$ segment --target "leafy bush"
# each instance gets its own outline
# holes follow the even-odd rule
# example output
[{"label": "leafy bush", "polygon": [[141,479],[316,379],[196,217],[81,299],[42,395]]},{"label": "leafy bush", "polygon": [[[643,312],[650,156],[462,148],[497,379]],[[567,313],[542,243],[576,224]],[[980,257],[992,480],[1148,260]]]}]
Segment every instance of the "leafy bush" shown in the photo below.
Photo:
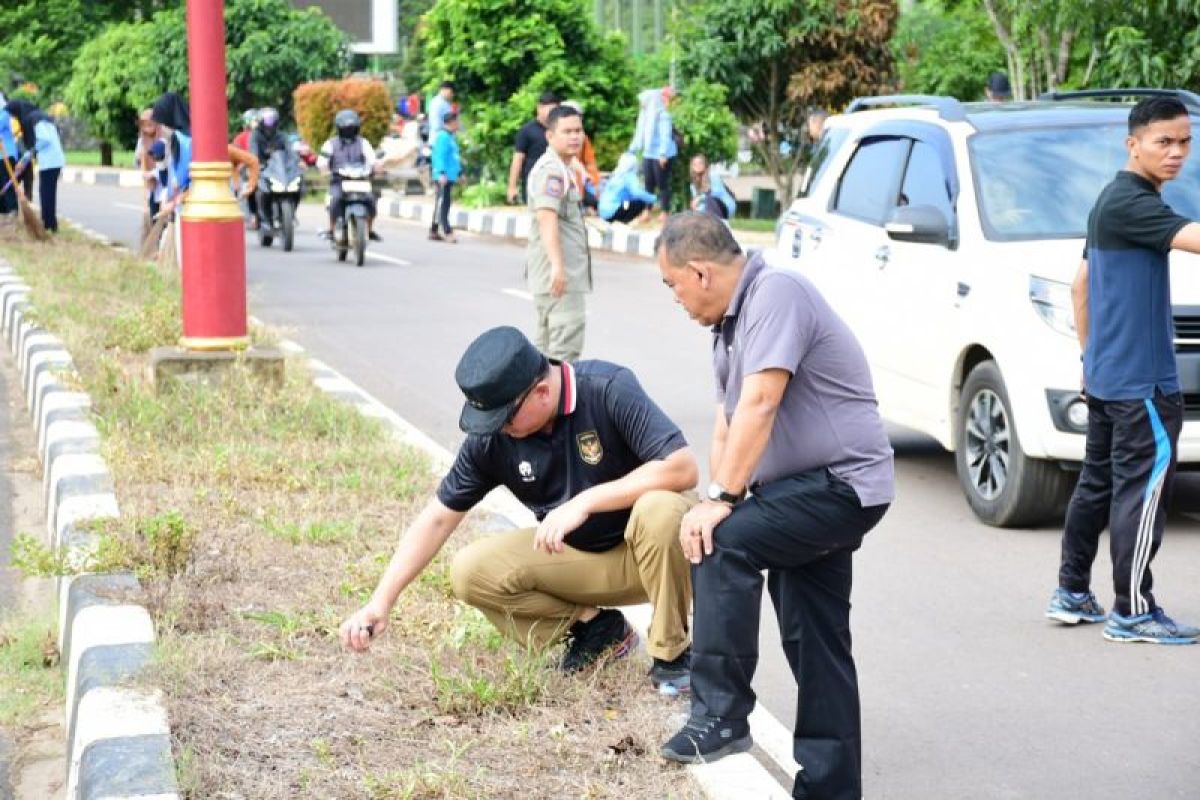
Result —
[{"label": "leafy bush", "polygon": [[[606,158],[625,148],[637,116],[636,96],[621,34],[602,34],[595,25],[591,3],[584,0],[440,0],[425,17],[419,33],[426,85],[430,90],[444,79],[455,80],[465,122],[463,140],[468,161],[483,165],[485,174],[505,177],[516,131],[534,115],[537,96],[547,89],[583,103],[586,127],[599,155]],[[605,160],[599,166],[609,169],[613,164]]]},{"label": "leafy bush", "polygon": [[461,197],[463,204],[471,208],[481,208],[504,205],[506,201],[506,183],[494,180],[485,180],[468,186],[463,189]]},{"label": "leafy bush", "polygon": [[704,154],[711,164],[735,159],[737,147],[737,121],[727,103],[727,93],[724,86],[702,80],[693,80],[670,105],[674,127],[683,136],[684,144],[672,171],[673,196],[677,207],[682,207],[687,203],[689,162],[693,155]]},{"label": "leafy bush", "polygon": [[303,84],[294,91],[297,126],[302,137],[315,149],[334,133],[333,121],[337,112],[350,107],[358,112],[362,120],[361,135],[375,144],[387,133],[391,118],[391,103],[384,82],[375,80],[348,79],[340,81],[323,81]]}]

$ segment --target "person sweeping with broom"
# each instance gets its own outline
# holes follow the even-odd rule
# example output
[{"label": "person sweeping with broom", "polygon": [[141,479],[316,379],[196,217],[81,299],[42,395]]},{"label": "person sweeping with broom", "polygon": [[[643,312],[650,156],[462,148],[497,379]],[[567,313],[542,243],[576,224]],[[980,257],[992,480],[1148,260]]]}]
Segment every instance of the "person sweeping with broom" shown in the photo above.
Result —
[{"label": "person sweeping with broom", "polygon": [[20,121],[25,152],[16,170],[17,175],[31,166],[31,162],[36,158],[38,174],[38,191],[42,225],[49,232],[57,233],[58,227],[56,212],[58,183],[61,171],[65,164],[65,156],[57,129],[51,118],[42,110],[28,101],[14,99],[5,106],[9,114]]}]

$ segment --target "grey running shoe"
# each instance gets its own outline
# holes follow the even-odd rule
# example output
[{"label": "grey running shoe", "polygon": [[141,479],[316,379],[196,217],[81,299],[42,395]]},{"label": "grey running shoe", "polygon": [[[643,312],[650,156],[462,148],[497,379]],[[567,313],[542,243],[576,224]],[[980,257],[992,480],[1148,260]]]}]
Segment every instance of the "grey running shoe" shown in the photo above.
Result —
[{"label": "grey running shoe", "polygon": [[1115,642],[1145,642],[1159,644],[1181,645],[1194,644],[1200,639],[1200,629],[1178,623],[1167,616],[1161,608],[1155,608],[1152,612],[1138,616],[1124,617],[1113,611],[1103,631],[1104,638]]},{"label": "grey running shoe", "polygon": [[1081,622],[1088,623],[1097,623],[1104,622],[1106,618],[1106,612],[1091,592],[1071,592],[1059,587],[1054,593],[1045,612],[1047,618],[1066,624],[1074,625]]}]

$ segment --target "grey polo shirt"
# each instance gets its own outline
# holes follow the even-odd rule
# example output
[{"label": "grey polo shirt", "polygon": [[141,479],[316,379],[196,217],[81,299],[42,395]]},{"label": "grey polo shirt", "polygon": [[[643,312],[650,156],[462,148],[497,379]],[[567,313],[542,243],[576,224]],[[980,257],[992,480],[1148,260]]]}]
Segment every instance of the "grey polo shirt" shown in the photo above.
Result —
[{"label": "grey polo shirt", "polygon": [[770,369],[784,369],[790,374],[767,446],[751,478],[751,486],[825,466],[854,489],[864,508],[891,502],[894,496],[893,453],[877,408],[868,362],[855,336],[808,279],[798,273],[768,267],[759,252],[751,252],[724,318],[714,329],[713,360],[719,399],[729,421],[737,405],[745,376]]}]

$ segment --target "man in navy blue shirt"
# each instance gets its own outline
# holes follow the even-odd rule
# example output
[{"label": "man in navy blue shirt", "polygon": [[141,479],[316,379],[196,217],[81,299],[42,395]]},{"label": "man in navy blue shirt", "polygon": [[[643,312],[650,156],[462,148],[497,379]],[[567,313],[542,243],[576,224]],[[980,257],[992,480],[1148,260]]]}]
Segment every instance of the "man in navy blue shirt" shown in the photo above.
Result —
[{"label": "man in navy blue shirt", "polygon": [[1190,150],[1191,130],[1187,108],[1176,98],[1159,96],[1140,101],[1129,113],[1128,164],[1101,193],[1089,217],[1086,246],[1073,289],[1077,333],[1083,350],[1084,384],[1090,410],[1084,464],[1066,516],[1058,586],[1044,615],[1065,624],[1105,622],[1105,611],[1090,590],[1090,574],[1103,528],[1110,528],[1115,602],[1102,634],[1111,641],[1190,645],[1200,639],[1200,629],[1174,622],[1154,600],[1150,563],[1161,544],[1183,419],[1183,402],[1173,349],[1173,326],[1168,255],[1173,248],[1200,254],[1200,226],[1174,212],[1160,197],[1161,186],[1178,175]]},{"label": "man in navy blue shirt", "polygon": [[605,656],[624,656],[638,640],[622,614],[609,606],[648,602],[654,606],[646,649],[652,657],[651,681],[666,694],[689,688],[688,615],[691,603],[690,569],[677,540],[681,518],[697,500],[681,494],[696,487],[699,467],[679,428],[649,399],[630,370],[603,361],[557,362],[548,359],[516,328],[502,327],[485,332],[470,345],[457,366],[456,379],[466,398],[459,425],[468,434],[449,473],[404,536],[369,602],[340,626],[343,645],[361,652],[386,628],[390,611],[403,589],[425,568],[469,510],[497,486],[506,486],[540,520],[537,527],[479,538],[455,555],[450,580],[457,597],[481,610],[498,629],[524,646],[545,646],[566,635],[570,642],[561,667],[572,673]]}]

